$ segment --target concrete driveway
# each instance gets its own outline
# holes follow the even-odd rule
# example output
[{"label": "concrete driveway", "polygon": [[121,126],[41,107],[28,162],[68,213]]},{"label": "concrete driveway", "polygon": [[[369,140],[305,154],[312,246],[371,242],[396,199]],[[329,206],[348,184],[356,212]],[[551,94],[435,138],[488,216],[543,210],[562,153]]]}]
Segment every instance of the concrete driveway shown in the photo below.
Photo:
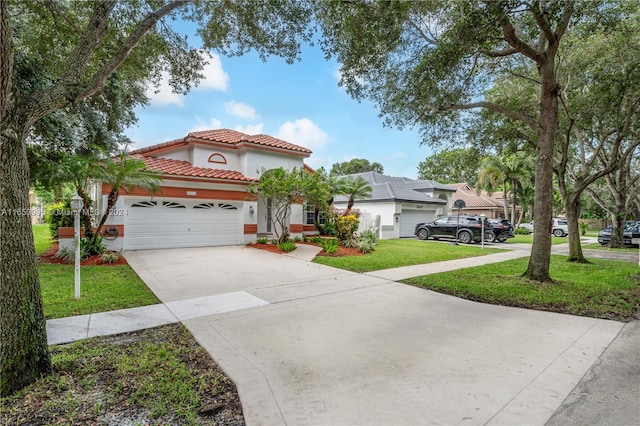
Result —
[{"label": "concrete driveway", "polygon": [[187,327],[237,385],[248,425],[405,425],[432,424],[544,424],[620,330],[623,323],[476,303],[400,284],[387,279],[342,271],[285,255],[278,255],[246,247],[224,247],[126,252],[127,261],[163,302],[244,291],[269,303],[262,306],[183,321]]}]

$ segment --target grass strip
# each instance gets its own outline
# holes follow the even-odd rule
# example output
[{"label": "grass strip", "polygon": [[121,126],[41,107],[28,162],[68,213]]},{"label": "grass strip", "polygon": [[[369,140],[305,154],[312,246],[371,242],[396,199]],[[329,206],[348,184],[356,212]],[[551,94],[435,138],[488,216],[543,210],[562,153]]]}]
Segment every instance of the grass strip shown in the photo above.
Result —
[{"label": "grass strip", "polygon": [[170,424],[193,425],[243,424],[241,405],[234,385],[221,371],[205,350],[199,346],[182,325],[175,324],[139,332],[93,338],[71,344],[51,347],[54,373],[46,376],[11,397],[0,399],[0,424]]},{"label": "grass strip", "polygon": [[42,263],[38,265],[44,308],[45,318],[50,319],[129,308],[150,305],[160,303],[156,296],[150,291],[146,285],[128,265],[114,265],[82,266],[80,271],[81,279],[81,299],[75,300],[74,279],[74,265],[50,264]]},{"label": "grass strip", "polygon": [[518,307],[592,317],[627,321],[632,319],[640,309],[640,269],[632,263],[619,261],[591,259],[592,264],[579,264],[567,262],[564,256],[552,255],[550,272],[555,283],[541,283],[527,279],[521,276],[527,267],[528,259],[524,258],[484,266],[453,271],[408,279],[403,281],[408,284],[471,300],[499,305]]},{"label": "grass strip", "polygon": [[366,272],[397,267],[436,262],[479,256],[505,251],[500,249],[485,247],[483,251],[480,244],[464,245],[455,245],[451,243],[434,241],[426,241],[403,239],[395,239],[393,240],[381,240],[376,244],[374,252],[360,256],[332,257],[315,257],[314,262],[329,266],[356,272]]}]

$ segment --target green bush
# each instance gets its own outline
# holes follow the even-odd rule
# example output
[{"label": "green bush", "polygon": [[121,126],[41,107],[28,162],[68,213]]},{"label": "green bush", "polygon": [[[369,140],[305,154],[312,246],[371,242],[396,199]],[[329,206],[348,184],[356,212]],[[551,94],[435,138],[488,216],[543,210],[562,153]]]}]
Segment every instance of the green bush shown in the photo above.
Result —
[{"label": "green bush", "polygon": [[359,251],[366,254],[374,251],[374,247],[377,241],[377,238],[374,232],[370,230],[361,233],[358,237],[357,244],[356,246]]},{"label": "green bush", "polygon": [[296,246],[294,242],[292,241],[287,241],[277,245],[277,247],[281,250],[285,252],[290,252],[296,249]]},{"label": "green bush", "polygon": [[108,251],[103,253],[100,257],[100,262],[103,263],[115,263],[119,261],[122,256],[122,252],[116,251]]},{"label": "green bush", "polygon": [[319,236],[311,236],[307,238],[309,242],[313,243],[314,244],[322,245],[322,243],[324,239]]},{"label": "green bush", "polygon": [[529,235],[529,231],[525,228],[521,227],[519,227],[515,229],[515,234],[520,235]]},{"label": "green bush", "polygon": [[103,242],[103,236],[97,236],[95,243],[92,238],[85,237],[80,240],[81,244],[81,251],[87,254],[83,258],[95,255],[103,254],[107,250],[106,246]]},{"label": "green bush", "polygon": [[353,235],[357,231],[359,223],[359,219],[353,214],[348,214],[350,215],[336,217],[335,221],[335,225],[337,236],[340,241],[344,241],[352,239]]},{"label": "green bush", "polygon": [[58,227],[74,227],[74,216],[70,206],[70,200],[65,200],[67,201],[51,204],[45,207],[45,222],[49,224],[49,229],[51,237],[56,240],[58,239]]},{"label": "green bush", "polygon": [[321,235],[330,236],[336,236],[336,231],[335,226],[333,221],[328,221],[324,224],[321,224],[317,222],[316,221],[315,225]]},{"label": "green bush", "polygon": [[[56,259],[60,259],[69,264],[75,262],[75,251],[72,247],[71,249],[65,247],[60,249],[54,256]],[[80,260],[86,259],[88,257],[87,253],[83,251],[83,247],[81,245],[80,250]]]},{"label": "green bush", "polygon": [[338,240],[334,239],[322,239],[321,246],[326,253],[328,254],[332,254],[336,252],[339,248],[339,245]]},{"label": "green bush", "polygon": [[584,236],[590,227],[588,222],[581,222],[577,223],[579,224],[580,235]]},{"label": "green bush", "polygon": [[265,244],[269,243],[269,239],[264,237],[260,238],[258,238],[257,241],[258,244]]}]

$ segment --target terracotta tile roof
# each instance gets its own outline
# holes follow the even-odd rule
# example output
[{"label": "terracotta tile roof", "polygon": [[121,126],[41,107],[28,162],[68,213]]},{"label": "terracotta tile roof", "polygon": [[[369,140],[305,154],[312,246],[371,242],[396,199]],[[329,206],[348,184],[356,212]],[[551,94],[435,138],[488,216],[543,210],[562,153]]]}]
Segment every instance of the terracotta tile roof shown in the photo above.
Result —
[{"label": "terracotta tile roof", "polygon": [[456,192],[454,193],[452,198],[454,202],[459,199],[463,200],[466,204],[466,208],[485,208],[502,207],[503,205],[502,199],[498,196],[503,196],[502,192],[494,193],[490,197],[486,191],[482,191],[478,194],[476,194],[475,190],[466,183],[458,183],[456,184],[450,184],[451,188],[456,188]]},{"label": "terracotta tile roof", "polygon": [[169,175],[206,178],[250,182],[257,182],[257,179],[248,177],[236,171],[224,170],[201,167],[194,167],[187,161],[150,157],[137,154],[130,155],[133,157],[144,161],[148,168],[163,174]]},{"label": "terracotta tile roof", "polygon": [[201,142],[207,142],[227,144],[235,147],[246,145],[254,145],[291,151],[304,154],[311,154],[312,151],[301,146],[278,139],[274,137],[262,134],[256,135],[248,135],[234,130],[226,129],[216,129],[203,131],[191,132],[184,138],[171,141],[131,151],[132,154],[144,154],[167,149],[176,146],[185,145],[194,140]]}]

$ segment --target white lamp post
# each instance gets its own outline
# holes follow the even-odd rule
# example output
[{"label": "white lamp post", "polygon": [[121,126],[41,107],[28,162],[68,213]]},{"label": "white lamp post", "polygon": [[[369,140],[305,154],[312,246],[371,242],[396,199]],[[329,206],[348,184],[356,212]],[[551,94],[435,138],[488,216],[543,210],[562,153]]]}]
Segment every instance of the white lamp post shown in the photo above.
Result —
[{"label": "white lamp post", "polygon": [[481,214],[480,216],[482,224],[481,233],[481,245],[482,251],[484,248],[484,236],[485,226],[485,222],[487,218],[485,214]]},{"label": "white lamp post", "polygon": [[75,299],[80,299],[80,212],[83,207],[83,202],[81,197],[76,193],[71,199],[70,204],[74,214],[74,232],[75,264]]}]

